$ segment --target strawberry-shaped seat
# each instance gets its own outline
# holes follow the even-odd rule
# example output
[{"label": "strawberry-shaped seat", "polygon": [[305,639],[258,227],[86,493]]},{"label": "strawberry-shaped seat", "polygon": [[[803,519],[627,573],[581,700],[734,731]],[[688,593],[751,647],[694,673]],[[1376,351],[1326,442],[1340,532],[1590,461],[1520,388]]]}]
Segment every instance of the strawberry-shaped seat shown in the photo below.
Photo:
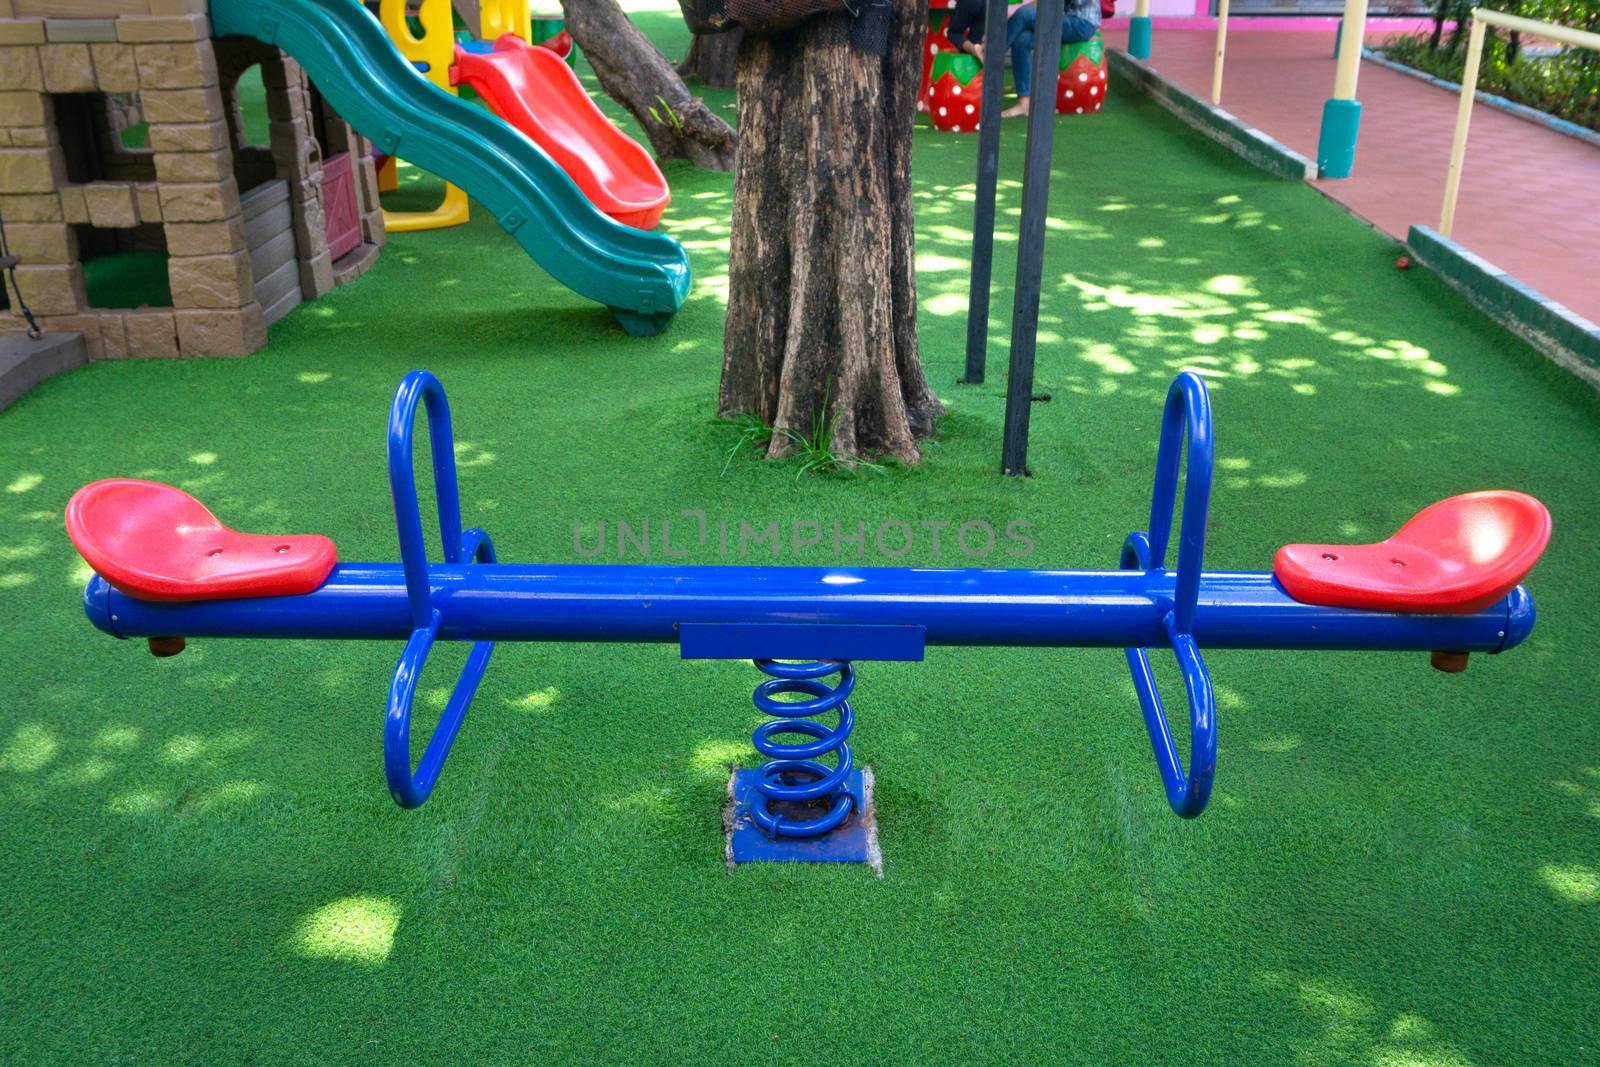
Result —
[{"label": "strawberry-shaped seat", "polygon": [[924,41],[922,59],[922,70],[917,101],[917,111],[922,112],[929,111],[929,90],[932,84],[931,71],[934,60],[940,53],[959,51],[945,34],[945,27],[948,23],[950,14],[948,10],[932,10],[930,14],[929,28]]},{"label": "strawberry-shaped seat", "polygon": [[1089,41],[1063,43],[1060,50],[1056,100],[1056,109],[1059,114],[1091,114],[1100,112],[1108,86],[1105,53],[1102,36],[1098,32]]},{"label": "strawberry-shaped seat", "polygon": [[[573,55],[573,41],[565,26],[565,15],[558,10],[543,12],[534,11],[530,16],[529,39],[534,45],[550,50],[571,64]],[[499,33],[485,34],[486,38],[498,37]]]},{"label": "strawberry-shaped seat", "polygon": [[322,584],[337,561],[334,542],[320,535],[255,535],[236,532],[221,524],[203,504],[182,490],[161,483],[132,479],[107,479],[83,487],[71,498],[66,511],[66,526],[76,548],[93,569],[123,593],[147,601],[189,601],[293,595],[311,592]]},{"label": "strawberry-shaped seat", "polygon": [[975,57],[965,52],[940,52],[934,57],[930,70],[930,83],[927,93],[929,115],[934,128],[946,132],[976,132],[981,118],[982,66]]},{"label": "strawberry-shaped seat", "polygon": [[1553,526],[1548,511],[1537,499],[1519,492],[1499,490],[1470,493],[1449,498],[1421,510],[1388,540],[1366,545],[1286,545],[1275,555],[1274,574],[1291,597],[1304,603],[1395,612],[1454,614],[1482,610],[1508,594],[1535,565],[1547,543]]},{"label": "strawberry-shaped seat", "polygon": [[555,53],[561,58],[570,62],[573,50],[573,41],[568,31],[562,29],[551,37],[537,43],[537,47],[543,47]]}]

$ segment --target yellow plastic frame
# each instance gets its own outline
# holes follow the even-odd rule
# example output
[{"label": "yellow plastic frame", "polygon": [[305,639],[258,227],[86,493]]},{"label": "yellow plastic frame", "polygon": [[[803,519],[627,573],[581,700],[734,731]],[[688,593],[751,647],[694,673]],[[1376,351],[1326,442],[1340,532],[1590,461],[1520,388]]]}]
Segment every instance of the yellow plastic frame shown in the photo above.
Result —
[{"label": "yellow plastic frame", "polygon": [[505,33],[513,33],[533,44],[531,7],[527,0],[480,0],[481,26],[480,40],[492,41]]},{"label": "yellow plastic frame", "polygon": [[[424,33],[420,37],[413,33],[407,18],[408,0],[381,0],[379,20],[398,49],[410,62],[427,65],[423,76],[452,95],[457,91],[448,82],[455,44],[451,0],[413,0]],[[469,200],[465,191],[447,182],[443,202],[432,211],[414,212],[383,211],[385,227],[388,232],[413,232],[452,227],[469,222]],[[380,191],[392,191],[398,184],[395,161],[391,161],[380,175]],[[490,5],[500,6],[505,0],[486,0],[484,7],[486,23]]]}]

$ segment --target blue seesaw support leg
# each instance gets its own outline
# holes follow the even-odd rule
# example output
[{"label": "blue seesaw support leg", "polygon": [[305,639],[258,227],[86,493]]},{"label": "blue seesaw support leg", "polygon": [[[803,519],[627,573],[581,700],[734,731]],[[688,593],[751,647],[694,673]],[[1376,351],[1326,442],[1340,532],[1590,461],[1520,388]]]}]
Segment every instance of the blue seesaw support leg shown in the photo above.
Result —
[{"label": "blue seesaw support leg", "polygon": [[[756,729],[752,743],[768,761],[757,769],[736,769],[730,780],[726,851],[729,862],[866,862],[882,875],[871,801],[871,768],[856,768],[848,739],[855,725],[856,667],[845,655],[917,662],[923,658],[924,630],[909,626],[815,626],[760,623],[689,625],[681,629],[680,651],[683,658],[748,659],[768,678],[755,689],[754,704],[771,719]],[[837,724],[830,728],[816,718],[836,714]],[[801,742],[777,740],[784,736],[808,738]],[[834,766],[820,761],[832,755]]]},{"label": "blue seesaw support leg", "polygon": [[881,859],[873,811],[871,768],[852,769],[839,787],[839,795],[849,799],[852,806],[850,817],[830,832],[801,837],[779,836],[763,828],[760,820],[771,804],[760,788],[765,780],[765,768],[735,770],[730,780],[730,810],[726,819],[726,860],[733,865],[756,862],[830,862],[867,864],[881,874]]}]

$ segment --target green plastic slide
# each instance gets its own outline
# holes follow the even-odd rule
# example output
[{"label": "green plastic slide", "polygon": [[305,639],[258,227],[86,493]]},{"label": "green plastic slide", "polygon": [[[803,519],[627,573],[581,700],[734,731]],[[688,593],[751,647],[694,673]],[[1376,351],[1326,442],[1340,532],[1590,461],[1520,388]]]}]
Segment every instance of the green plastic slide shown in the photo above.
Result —
[{"label": "green plastic slide", "polygon": [[545,152],[509,125],[429,83],[395,48],[378,21],[357,0],[211,0],[212,31],[218,36],[245,35],[281,48],[303,66],[318,89],[343,118],[386,153],[399,156],[459,186],[488,210],[542,268],[573,291],[608,306],[629,334],[646,335],[662,332],[685,300],[691,280],[688,257],[681,245],[670,237],[621,225],[597,210],[576,185]]}]

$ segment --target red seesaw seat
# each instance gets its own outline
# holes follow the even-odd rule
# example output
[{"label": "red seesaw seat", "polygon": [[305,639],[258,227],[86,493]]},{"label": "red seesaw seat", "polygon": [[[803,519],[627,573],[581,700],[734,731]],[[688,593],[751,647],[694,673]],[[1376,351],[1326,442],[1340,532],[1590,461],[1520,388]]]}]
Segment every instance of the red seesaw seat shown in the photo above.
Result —
[{"label": "red seesaw seat", "polygon": [[1537,499],[1520,492],[1499,490],[1470,493],[1449,498],[1421,510],[1390,538],[1372,545],[1286,545],[1276,553],[1274,573],[1290,596],[1304,603],[1394,612],[1464,614],[1483,609],[1507,595],[1536,564],[1553,530],[1549,512]]},{"label": "red seesaw seat", "polygon": [[257,535],[238,533],[221,524],[207,508],[188,493],[166,484],[134,479],[106,479],[81,488],[71,499],[66,510],[66,526],[75,547],[96,572],[125,594],[147,601],[191,601],[306,594],[321,586],[337,561],[335,543],[321,535]]}]

